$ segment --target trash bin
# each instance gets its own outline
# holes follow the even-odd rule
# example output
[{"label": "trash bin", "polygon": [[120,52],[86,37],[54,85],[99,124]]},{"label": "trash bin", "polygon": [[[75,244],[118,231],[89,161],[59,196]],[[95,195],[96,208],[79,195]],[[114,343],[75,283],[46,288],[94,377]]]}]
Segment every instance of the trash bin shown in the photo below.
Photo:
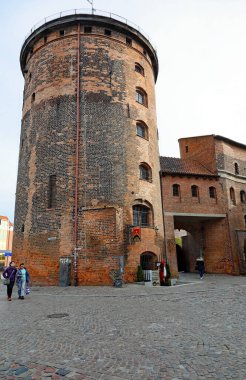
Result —
[{"label": "trash bin", "polygon": [[67,257],[60,257],[59,262],[60,266],[59,271],[59,286],[63,287],[70,286],[71,284],[71,259]]}]

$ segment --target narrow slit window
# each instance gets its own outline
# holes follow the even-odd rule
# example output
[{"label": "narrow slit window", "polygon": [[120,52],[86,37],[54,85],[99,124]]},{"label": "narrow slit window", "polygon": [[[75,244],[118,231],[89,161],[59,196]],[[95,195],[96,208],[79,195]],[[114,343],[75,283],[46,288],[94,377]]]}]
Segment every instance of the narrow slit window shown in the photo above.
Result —
[{"label": "narrow slit window", "polygon": [[173,184],[172,188],[173,186],[173,196],[175,196],[179,197],[180,195],[180,185],[176,184]]},{"label": "narrow slit window", "polygon": [[234,164],[235,174],[239,175],[237,174],[239,174],[239,167],[238,163],[236,163]]},{"label": "narrow slit window", "polygon": [[55,207],[56,203],[56,175],[52,175],[50,176],[49,177],[48,194],[48,208],[50,209],[54,207]]},{"label": "narrow slit window", "polygon": [[192,185],[191,188],[191,193],[192,197],[194,197],[198,198],[198,187],[196,185]]},{"label": "narrow slit window", "polygon": [[236,205],[236,201],[234,188],[231,187],[230,190],[230,199],[232,204],[235,205]]},{"label": "narrow slit window", "polygon": [[246,196],[245,191],[241,190],[240,193],[240,199],[241,203],[246,203]]},{"label": "narrow slit window", "polygon": [[209,194],[210,198],[216,198],[216,191],[215,187],[211,186],[213,187],[209,187]]},{"label": "narrow slit window", "polygon": [[32,103],[35,102],[35,98],[36,96],[34,92],[31,97],[31,101]]},{"label": "narrow slit window", "polygon": [[128,46],[132,46],[132,39],[128,37],[126,37],[126,43]]}]

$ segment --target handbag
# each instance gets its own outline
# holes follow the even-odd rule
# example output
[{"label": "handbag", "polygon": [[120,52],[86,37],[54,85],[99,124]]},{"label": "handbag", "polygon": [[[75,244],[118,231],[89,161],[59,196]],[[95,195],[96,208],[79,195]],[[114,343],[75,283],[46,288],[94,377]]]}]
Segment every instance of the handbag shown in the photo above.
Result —
[{"label": "handbag", "polygon": [[6,278],[8,279],[4,279],[3,284],[5,285],[9,285],[10,283],[10,278]]},{"label": "handbag", "polygon": [[3,282],[4,285],[9,285],[10,283],[10,279],[13,273],[13,270],[9,278],[5,278]]},{"label": "handbag", "polygon": [[30,290],[29,286],[26,286],[26,295],[30,294]]}]

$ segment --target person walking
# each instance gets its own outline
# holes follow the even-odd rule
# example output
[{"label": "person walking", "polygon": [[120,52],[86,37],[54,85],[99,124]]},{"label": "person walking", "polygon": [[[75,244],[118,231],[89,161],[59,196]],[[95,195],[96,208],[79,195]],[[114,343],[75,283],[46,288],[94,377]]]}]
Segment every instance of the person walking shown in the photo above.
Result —
[{"label": "person walking", "polygon": [[8,301],[10,301],[12,300],[11,296],[12,297],[13,286],[14,286],[16,274],[17,270],[15,266],[15,262],[13,261],[12,260],[9,264],[9,267],[6,268],[3,273],[3,277],[7,280],[9,280],[9,282],[7,285],[7,295]]},{"label": "person walking", "polygon": [[30,278],[29,274],[23,263],[21,263],[18,270],[17,271],[16,276],[17,280],[18,292],[19,299],[21,299],[23,300],[26,293],[26,286],[29,284]]},{"label": "person walking", "polygon": [[205,271],[205,269],[204,260],[202,256],[201,256],[197,258],[196,263],[196,268],[198,269],[200,277],[200,279],[204,279],[203,278]]}]

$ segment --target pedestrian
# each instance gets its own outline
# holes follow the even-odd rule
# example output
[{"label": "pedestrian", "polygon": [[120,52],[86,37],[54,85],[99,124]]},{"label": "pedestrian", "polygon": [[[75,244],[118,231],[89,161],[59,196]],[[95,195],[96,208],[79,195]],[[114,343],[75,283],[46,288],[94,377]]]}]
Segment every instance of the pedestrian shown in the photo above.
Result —
[{"label": "pedestrian", "polygon": [[9,280],[9,282],[7,285],[7,295],[8,301],[11,301],[12,294],[13,288],[15,281],[16,274],[17,270],[15,266],[15,262],[13,261],[12,260],[9,264],[9,267],[6,268],[3,273],[3,277],[7,280]]},{"label": "pedestrian", "polygon": [[201,256],[197,258],[196,263],[196,268],[198,269],[200,277],[200,279],[203,279],[204,274],[205,270],[204,260],[202,256]]},{"label": "pedestrian", "polygon": [[29,274],[23,263],[21,263],[18,270],[17,271],[16,276],[17,280],[18,292],[18,298],[23,300],[26,293],[26,286],[29,284],[30,278]]}]

